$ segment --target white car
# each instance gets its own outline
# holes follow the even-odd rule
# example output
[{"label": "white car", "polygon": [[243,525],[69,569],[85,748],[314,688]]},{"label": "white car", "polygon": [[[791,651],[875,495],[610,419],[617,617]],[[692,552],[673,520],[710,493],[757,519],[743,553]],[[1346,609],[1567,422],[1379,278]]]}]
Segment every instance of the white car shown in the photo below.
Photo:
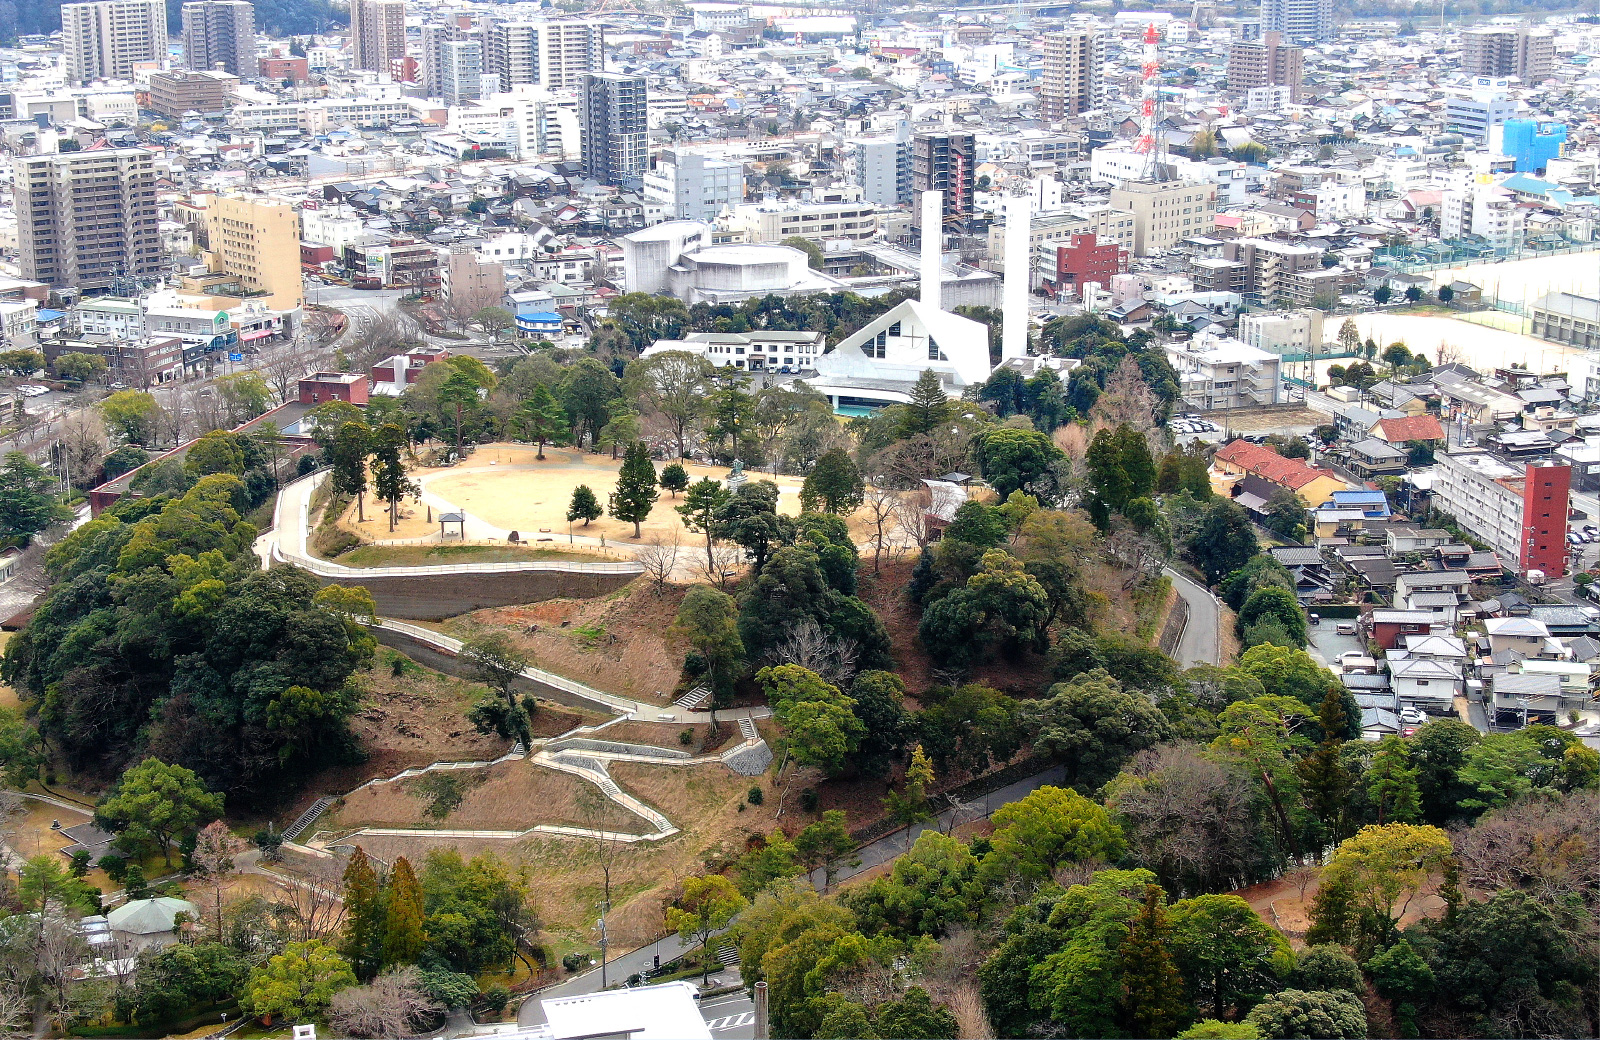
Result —
[{"label": "white car", "polygon": [[1426,720],[1426,714],[1414,706],[1408,705],[1401,708],[1399,716],[1401,722],[1407,725],[1422,725]]},{"label": "white car", "polygon": [[32,384],[21,384],[15,390],[27,397],[34,397],[49,393],[50,389],[48,387]]}]

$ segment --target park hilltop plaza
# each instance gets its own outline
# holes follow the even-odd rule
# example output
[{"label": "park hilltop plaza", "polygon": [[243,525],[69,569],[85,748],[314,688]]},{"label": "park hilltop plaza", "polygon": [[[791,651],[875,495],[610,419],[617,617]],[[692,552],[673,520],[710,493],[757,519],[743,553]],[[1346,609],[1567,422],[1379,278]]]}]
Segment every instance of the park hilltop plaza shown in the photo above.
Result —
[{"label": "park hilltop plaza", "polygon": [[1600,16],[1553,3],[1416,5],[1410,0],[751,3],[738,0],[71,0],[0,7],[0,1037],[507,1038],[511,1040],[1113,1037],[1241,1040],[1598,1037],[1600,774]]}]

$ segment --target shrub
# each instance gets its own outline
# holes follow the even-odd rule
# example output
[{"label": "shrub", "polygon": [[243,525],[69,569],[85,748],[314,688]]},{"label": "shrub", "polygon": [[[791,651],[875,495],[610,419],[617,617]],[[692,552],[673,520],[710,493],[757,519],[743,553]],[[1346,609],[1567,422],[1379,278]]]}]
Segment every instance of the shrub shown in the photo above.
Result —
[{"label": "shrub", "polygon": [[758,785],[751,787],[747,793],[747,800],[750,805],[758,806],[763,804],[764,798],[764,794],[761,787]]}]

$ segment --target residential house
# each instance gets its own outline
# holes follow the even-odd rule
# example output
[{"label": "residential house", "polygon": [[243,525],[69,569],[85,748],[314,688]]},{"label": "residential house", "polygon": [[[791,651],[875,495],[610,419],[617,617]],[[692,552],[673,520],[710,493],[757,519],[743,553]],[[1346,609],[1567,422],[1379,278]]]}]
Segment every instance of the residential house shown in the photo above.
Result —
[{"label": "residential house", "polygon": [[1398,475],[1406,471],[1408,464],[1408,452],[1386,441],[1372,437],[1366,437],[1348,446],[1347,450],[1347,463],[1350,470],[1362,479],[1371,480],[1377,477]]},{"label": "residential house", "polygon": [[1537,674],[1508,671],[1491,677],[1491,724],[1500,729],[1517,729],[1534,724],[1555,725],[1560,717],[1562,702],[1560,678],[1552,674]]},{"label": "residential house", "polygon": [[1424,529],[1409,525],[1396,524],[1389,527],[1385,534],[1385,545],[1390,557],[1412,553],[1429,553],[1438,547],[1450,544],[1453,540],[1449,532],[1439,529]]},{"label": "residential house", "polygon": [[1431,612],[1381,608],[1375,609],[1365,616],[1364,621],[1373,641],[1386,650],[1396,648],[1404,636],[1431,634],[1434,617]]},{"label": "residential house", "polygon": [[1413,706],[1432,714],[1448,714],[1452,712],[1455,697],[1462,691],[1463,679],[1459,665],[1426,657],[1415,657],[1400,651],[1387,654],[1391,685],[1396,696],[1403,705]]},{"label": "residential house", "polygon": [[1303,604],[1331,601],[1334,584],[1334,578],[1327,562],[1318,549],[1309,547],[1285,546],[1270,549],[1272,556],[1290,572],[1294,579],[1297,598]]},{"label": "residential house", "polygon": [[1403,418],[1387,418],[1379,420],[1370,433],[1373,437],[1395,445],[1401,445],[1417,442],[1433,445],[1442,443],[1445,436],[1443,428],[1436,417],[1424,414],[1410,414]]},{"label": "residential house", "polygon": [[1487,637],[1492,655],[1505,651],[1514,651],[1525,658],[1562,659],[1566,652],[1559,642],[1551,637],[1545,624],[1530,617],[1489,618],[1485,623]]},{"label": "residential house", "polygon": [[1285,458],[1269,448],[1238,439],[1219,450],[1213,458],[1213,466],[1220,474],[1242,478],[1248,475],[1258,476],[1275,487],[1294,491],[1308,507],[1328,500],[1334,492],[1347,489],[1347,484],[1332,472],[1308,466],[1303,460]]}]

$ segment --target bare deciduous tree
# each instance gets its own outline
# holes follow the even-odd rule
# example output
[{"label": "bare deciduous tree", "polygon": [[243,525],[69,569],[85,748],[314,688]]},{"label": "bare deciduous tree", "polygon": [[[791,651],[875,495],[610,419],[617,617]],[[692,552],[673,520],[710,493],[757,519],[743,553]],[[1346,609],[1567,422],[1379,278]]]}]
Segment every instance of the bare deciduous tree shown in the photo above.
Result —
[{"label": "bare deciduous tree", "polygon": [[421,332],[414,320],[397,309],[386,309],[364,315],[356,334],[346,337],[341,344],[352,366],[359,371],[370,368],[372,364],[422,342]]},{"label": "bare deciduous tree", "polygon": [[380,975],[369,984],[344,990],[333,996],[328,1020],[340,1036],[359,1038],[385,1038],[417,1035],[434,1023],[444,1009],[428,996],[422,985],[419,968],[407,966]]},{"label": "bare deciduous tree", "polygon": [[871,538],[873,549],[873,573],[879,573],[883,556],[887,552],[892,552],[891,540],[897,528],[895,521],[899,514],[899,505],[902,494],[875,481],[867,485],[863,501],[866,521],[872,531]]},{"label": "bare deciduous tree", "polygon": [[853,676],[860,651],[858,643],[852,639],[836,637],[822,628],[814,619],[807,617],[789,629],[783,638],[772,649],[771,656],[776,663],[799,665],[817,674],[829,682],[842,688],[847,685]]},{"label": "bare deciduous tree", "polygon": [[665,586],[672,578],[676,565],[681,539],[678,529],[674,527],[666,537],[655,535],[647,542],[634,548],[634,558],[643,567],[645,576],[651,581],[657,596],[664,592]]},{"label": "bare deciduous tree", "polygon": [[933,529],[933,519],[929,512],[932,501],[932,495],[925,485],[919,485],[918,490],[897,496],[894,507],[897,527],[903,535],[920,548],[927,546],[932,539]]},{"label": "bare deciduous tree", "polygon": [[715,584],[725,591],[741,564],[741,551],[737,546],[713,545],[708,548],[708,556],[703,558],[696,554],[695,573],[705,582]]},{"label": "bare deciduous tree", "polygon": [[260,369],[264,378],[277,395],[281,402],[289,402],[292,393],[297,390],[299,380],[314,367],[316,355],[304,338],[298,337],[291,342],[275,347]]},{"label": "bare deciduous tree", "polygon": [[90,410],[84,409],[71,414],[62,421],[59,431],[60,440],[74,487],[91,487],[97,483],[102,461],[106,453],[108,444],[103,424]]},{"label": "bare deciduous tree", "polygon": [[244,841],[234,836],[223,821],[217,819],[199,831],[191,858],[198,871],[206,877],[210,890],[209,895],[214,905],[214,918],[219,942],[223,933],[223,889],[235,872],[235,858],[249,847]]},{"label": "bare deciduous tree", "polygon": [[335,860],[310,860],[286,878],[285,891],[280,901],[282,922],[288,931],[291,941],[308,941],[332,934],[342,927],[345,911],[342,899],[342,869]]}]

